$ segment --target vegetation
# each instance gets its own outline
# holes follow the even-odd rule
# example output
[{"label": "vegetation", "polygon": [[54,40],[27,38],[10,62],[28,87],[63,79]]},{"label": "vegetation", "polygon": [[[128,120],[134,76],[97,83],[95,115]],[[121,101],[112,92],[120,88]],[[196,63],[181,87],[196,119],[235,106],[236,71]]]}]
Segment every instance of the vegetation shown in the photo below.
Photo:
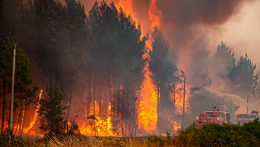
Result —
[{"label": "vegetation", "polygon": [[[31,72],[36,73],[34,78],[40,81],[39,85],[45,85],[45,83],[54,82],[64,90],[64,94],[69,104],[65,119],[68,120],[76,116],[70,110],[72,97],[81,98],[76,101],[82,101],[83,97],[87,97],[88,104],[95,101],[100,105],[103,98],[107,98],[106,104],[102,104],[104,108],[108,108],[108,101],[112,103],[112,112],[116,112],[116,115],[122,115],[122,120],[126,128],[130,128],[129,134],[134,134],[136,127],[136,111],[135,106],[143,76],[144,59],[143,58],[147,37],[142,37],[140,24],[137,28],[135,23],[131,17],[126,15],[122,10],[118,10],[113,2],[109,4],[104,1],[95,3],[87,15],[82,4],[76,0],[65,0],[64,6],[60,1],[54,0],[35,0],[22,3],[18,0],[12,0],[13,4],[5,1],[1,1],[1,14],[0,20],[1,24],[0,33],[0,40],[10,32],[13,34],[19,44],[33,61]],[[14,12],[7,9],[13,6],[16,8]],[[1,77],[9,77],[1,74],[0,80],[5,80]],[[5,114],[7,108],[3,108],[2,114]],[[8,71],[9,76],[11,68],[7,70],[3,69],[3,71]],[[5,100],[2,95],[2,90],[0,94],[1,99]],[[1,83],[1,87],[5,87],[5,83]],[[5,102],[0,103],[5,106]],[[88,105],[87,109],[91,109]],[[39,87],[44,89],[45,87]]]},{"label": "vegetation", "polygon": [[168,44],[167,43],[164,39],[162,34],[159,30],[159,29],[155,27],[153,32],[152,35],[152,47],[153,51],[151,53],[150,51],[149,67],[151,71],[152,75],[153,82],[155,83],[157,91],[158,91],[158,97],[160,100],[158,106],[159,117],[158,120],[158,128],[162,128],[161,132],[170,131],[172,127],[164,127],[166,126],[170,126],[171,122],[169,120],[169,116],[173,116],[173,110],[174,110],[171,95],[173,91],[177,87],[174,85],[176,85],[178,81],[177,64],[177,58],[173,52],[172,54]]},{"label": "vegetation", "polygon": [[217,51],[214,56],[214,65],[213,65],[217,70],[215,75],[222,79],[229,82],[231,87],[235,89],[235,91],[239,91],[237,93],[243,96],[244,97],[248,97],[252,95],[254,96],[255,91],[257,84],[258,77],[256,73],[256,66],[247,55],[243,56],[240,57],[237,61],[234,56],[234,52],[225,44],[222,42],[217,46]]},{"label": "vegetation", "polygon": [[53,84],[48,87],[46,97],[42,98],[40,102],[41,106],[39,110],[40,120],[40,125],[39,127],[46,137],[51,138],[56,135],[58,136],[63,134],[65,133],[66,125],[65,117],[64,112],[67,106],[64,103],[64,95],[60,88]]},{"label": "vegetation", "polygon": [[[26,109],[30,103],[34,102],[35,91],[38,89],[36,87],[32,80],[31,72],[29,68],[29,61],[28,57],[21,48],[17,45],[16,41],[12,35],[8,35],[7,37],[3,39],[1,44],[0,45],[0,77],[1,81],[0,88],[0,95],[2,99],[2,104],[1,109],[2,107],[1,124],[1,132],[5,132],[4,124],[8,122],[8,116],[5,115],[9,113],[9,111],[8,106],[10,101],[11,85],[11,81],[13,58],[13,50],[16,45],[16,65],[15,88],[15,96],[16,98],[14,102],[14,108],[15,108],[14,112],[17,114],[14,119],[15,125],[19,126],[21,123],[22,115],[22,111]],[[22,130],[17,130],[18,133]]]},{"label": "vegetation", "polygon": [[191,145],[208,146],[238,146],[242,145],[247,146],[255,146],[259,145],[260,141],[259,134],[260,121],[256,120],[254,122],[248,123],[243,126],[232,125],[223,125],[223,126],[211,124],[203,126],[202,128],[197,128],[193,125],[190,126],[184,130],[179,132],[179,135],[177,136],[177,140],[179,140],[181,144]]},{"label": "vegetation", "polygon": [[[188,145],[214,146],[237,145],[253,146],[259,143],[259,122],[250,123],[243,126],[229,125],[220,126],[208,125],[200,129],[191,126],[185,130],[181,131],[178,136],[151,136],[139,139],[103,138],[90,138],[77,136],[79,127],[72,119],[76,115],[85,122],[87,118],[108,117],[108,113],[118,120],[111,120],[113,129],[121,131],[125,136],[135,136],[137,131],[137,111],[136,107],[140,93],[140,88],[144,78],[144,67],[148,63],[152,80],[158,91],[158,129],[161,133],[170,130],[174,107],[171,95],[175,90],[178,82],[183,82],[184,73],[178,75],[177,57],[166,41],[161,31],[156,26],[150,35],[152,43],[149,59],[144,58],[147,50],[147,42],[149,34],[142,34],[141,26],[122,10],[117,8],[114,2],[109,3],[105,1],[95,2],[88,13],[78,0],[28,0],[24,1],[18,0],[0,0],[0,77],[1,135],[5,135],[5,131],[10,113],[11,81],[13,49],[16,45],[17,53],[17,58],[15,84],[14,121],[14,134],[22,135],[25,120],[30,120],[30,116],[24,115],[37,100],[35,95],[37,90],[34,81],[40,81],[38,86],[46,91],[46,96],[41,99],[39,112],[40,128],[44,135],[53,139],[48,142],[25,141],[17,136],[12,141],[14,146],[21,144],[28,145],[48,145],[59,146],[60,142],[66,145],[82,145],[86,143],[103,146],[110,145],[121,146],[134,145],[167,146],[183,144]],[[223,105],[216,96],[208,101],[200,97],[213,97],[207,90],[202,89],[211,84],[214,77],[208,73],[215,72],[215,76],[228,83],[234,93],[247,98],[254,93],[257,86],[256,66],[247,55],[240,57],[237,61],[232,50],[225,43],[220,43],[213,57],[213,67],[215,71],[210,71],[208,64],[211,60],[209,50],[201,48],[191,53],[189,66],[191,86],[202,90],[197,94],[191,89],[191,101],[197,101],[192,104],[204,105],[193,112],[208,109],[209,105],[217,103]],[[71,104],[73,100],[77,102],[76,114],[71,112]],[[0,143],[6,145],[7,141],[6,136],[1,136]],[[235,111],[237,107],[226,102],[229,106],[231,112]],[[45,83],[55,83],[57,84],[44,87]],[[121,130],[117,129],[118,125],[122,126]],[[73,135],[64,137],[65,134]]]},{"label": "vegetation", "polygon": [[[13,146],[61,146],[84,146],[88,147],[97,146],[127,146],[131,147],[140,146],[148,147],[167,146],[178,146],[182,145],[193,146],[258,146],[260,143],[260,123],[257,119],[254,122],[248,123],[242,126],[234,125],[224,125],[222,126],[210,124],[205,126],[201,128],[196,128],[192,125],[185,129],[179,132],[177,136],[152,136],[131,138],[109,137],[86,137],[78,135],[72,135],[60,137],[55,137],[50,140],[40,141],[42,140],[28,140],[20,138],[15,138],[12,142]],[[4,138],[0,135],[0,145],[8,145],[8,138]]]}]

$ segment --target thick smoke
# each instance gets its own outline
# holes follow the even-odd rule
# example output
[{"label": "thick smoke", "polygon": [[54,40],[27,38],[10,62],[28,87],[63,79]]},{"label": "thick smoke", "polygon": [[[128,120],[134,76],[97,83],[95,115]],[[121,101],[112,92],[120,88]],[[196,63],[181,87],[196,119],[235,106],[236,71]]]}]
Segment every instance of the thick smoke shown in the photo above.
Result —
[{"label": "thick smoke", "polygon": [[222,0],[210,0],[212,1],[204,0],[196,0],[198,1],[190,0],[160,0],[159,2],[158,0],[158,5],[161,10],[163,14],[163,21],[166,22],[175,24],[183,26],[190,26],[196,23],[199,23],[207,25],[211,25],[220,24],[226,22],[232,15],[238,11],[241,5],[241,4],[246,1],[240,0],[228,0],[230,1]]},{"label": "thick smoke", "polygon": [[204,0],[200,0],[196,1],[192,0],[181,0],[183,1],[175,0],[160,0],[157,4],[162,13],[162,20],[163,28],[162,28],[167,36],[171,36],[171,40],[169,40],[177,49],[181,49],[186,43],[193,42],[197,40],[198,36],[203,35],[200,37],[205,37],[202,32],[198,32],[200,27],[214,27],[220,25],[224,23],[231,17],[238,12],[242,4],[247,0],[228,0],[230,1],[222,0],[210,0],[212,1]]},{"label": "thick smoke", "polygon": [[[160,19],[160,24],[159,28],[163,33],[171,48],[176,52],[179,59],[179,68],[185,71],[188,81],[192,88],[201,88],[202,90],[192,93],[191,97],[192,115],[194,116],[201,111],[210,110],[216,104],[221,110],[234,111],[228,109],[227,106],[231,106],[231,103],[235,103],[234,107],[239,105],[234,102],[232,98],[232,94],[226,94],[219,88],[216,86],[224,87],[225,90],[231,88],[230,83],[216,76],[216,74],[221,73],[228,74],[227,68],[219,67],[215,66],[211,58],[212,57],[211,53],[216,50],[217,44],[211,45],[212,40],[216,39],[222,25],[239,12],[244,3],[252,1],[253,0],[183,0],[157,0],[156,6],[160,13],[154,12],[154,15],[158,15]],[[130,2],[124,2],[129,6],[123,6],[132,9],[128,11],[133,12],[132,17],[140,23],[142,28],[143,33],[148,33],[152,32],[153,19],[152,21],[149,16],[151,0],[125,0]],[[87,13],[89,8],[93,5],[94,0],[83,0],[83,2]],[[124,0],[107,0],[108,2],[113,1],[117,4],[124,1]],[[226,61],[223,59],[221,65],[226,65]],[[211,89],[206,89],[201,87],[209,87],[209,84]],[[231,102],[224,101],[229,98]],[[213,92],[209,90],[215,89],[217,90]],[[195,118],[192,116],[190,122]]]},{"label": "thick smoke", "polygon": [[210,43],[212,40],[209,35],[214,34],[213,36],[216,36],[215,31],[219,29],[218,27],[223,24],[239,11],[243,3],[244,3],[248,0],[232,0],[228,1],[224,0],[200,0],[196,1],[190,0],[161,0],[157,1],[157,5],[161,12],[161,21],[162,25],[161,28],[164,34],[171,45],[177,52],[182,60],[180,67],[181,66],[190,76],[197,75],[193,73],[197,71],[191,71],[190,63],[194,65],[202,66],[207,67],[207,62],[196,62],[200,55],[196,59],[195,55],[201,54],[196,52],[204,52],[201,50],[205,50],[211,48]]}]

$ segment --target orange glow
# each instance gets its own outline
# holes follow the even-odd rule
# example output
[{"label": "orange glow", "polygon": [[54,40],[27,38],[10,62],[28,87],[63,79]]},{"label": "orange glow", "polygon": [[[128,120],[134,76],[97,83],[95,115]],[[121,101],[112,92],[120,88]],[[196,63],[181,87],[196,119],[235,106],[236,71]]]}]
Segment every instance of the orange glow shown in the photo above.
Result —
[{"label": "orange glow", "polygon": [[161,12],[157,6],[157,4],[156,6],[157,0],[152,0],[150,1],[149,10],[149,19],[151,23],[151,29],[153,30],[154,27],[156,27],[160,28],[160,22]]},{"label": "orange glow", "polygon": [[42,97],[43,91],[41,88],[39,95],[38,100],[34,114],[33,118],[30,122],[29,126],[26,128],[25,127],[23,131],[25,135],[30,134],[28,135],[34,136],[37,134],[33,131],[31,131],[33,127],[34,127],[37,120],[38,115],[38,111],[40,107],[40,101]]},{"label": "orange glow", "polygon": [[[144,80],[141,86],[140,97],[137,108],[138,114],[138,128],[143,129],[147,132],[151,132],[157,129],[158,114],[157,110],[158,100],[157,92],[155,86],[152,81],[151,76],[151,71],[149,70],[149,66],[147,62],[144,68]],[[150,28],[152,31],[155,26],[160,27],[160,21],[159,16],[160,18],[161,13],[157,7],[156,4],[157,0],[151,0],[151,1],[149,5],[149,14]],[[119,0],[117,3],[117,8],[121,7],[126,14],[131,16],[134,21],[137,22],[137,20],[136,14],[133,7],[133,0]],[[146,48],[148,52],[152,50],[152,43],[151,39],[147,41]],[[146,59],[150,58],[148,53],[144,54],[143,58]],[[142,32],[141,39],[143,36],[144,32]],[[148,29],[146,28],[146,30],[150,30]]]},{"label": "orange glow", "polygon": [[151,72],[149,71],[148,64],[146,64],[144,70],[144,80],[142,84],[140,98],[138,108],[138,127],[143,129],[147,132],[151,132],[155,130],[156,130],[157,126],[158,116],[157,108],[158,102],[158,97],[156,89],[151,79]]},{"label": "orange glow", "polygon": [[90,110],[89,115],[91,115],[98,116],[99,114],[99,110],[100,112],[98,103],[95,99],[95,101],[93,101],[90,103],[90,107],[89,112]]},{"label": "orange glow", "polygon": [[[183,112],[183,101],[184,87],[183,83],[180,83],[176,85],[175,93],[175,97],[173,93],[172,95],[172,98],[174,102],[175,106],[175,110],[176,114],[182,114]],[[185,113],[191,113],[190,102],[189,104],[190,94],[190,87],[187,83],[186,85],[185,100]]]},{"label": "orange glow", "polygon": [[[137,22],[137,20],[135,19],[136,17],[133,7],[133,0],[118,0],[117,5],[117,7],[118,11],[121,7],[126,14],[131,16],[133,20],[133,21]],[[137,25],[137,24],[136,22],[136,27]]]},{"label": "orange glow", "polygon": [[182,128],[182,126],[180,122],[174,121],[173,120],[172,125],[173,131],[176,132]]},{"label": "orange glow", "polygon": [[[93,102],[92,102],[90,106],[90,111],[88,119],[79,126],[80,133],[83,135],[90,136],[117,136],[117,135],[113,130],[112,120],[111,111],[111,103],[108,104],[107,114],[107,118],[103,119],[100,117],[99,116],[97,112],[99,112],[99,109],[97,101]],[[98,111],[94,111],[94,110],[98,110]],[[95,107],[97,108],[94,108]]]}]

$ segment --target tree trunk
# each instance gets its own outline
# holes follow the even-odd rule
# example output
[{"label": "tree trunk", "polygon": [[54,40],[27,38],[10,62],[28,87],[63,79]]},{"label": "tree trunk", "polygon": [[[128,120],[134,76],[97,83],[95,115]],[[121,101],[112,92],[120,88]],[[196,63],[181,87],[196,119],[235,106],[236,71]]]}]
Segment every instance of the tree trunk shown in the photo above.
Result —
[{"label": "tree trunk", "polygon": [[20,113],[19,118],[20,116],[19,121],[19,127],[18,134],[19,136],[22,135],[23,119],[24,115],[23,102],[20,107]]}]

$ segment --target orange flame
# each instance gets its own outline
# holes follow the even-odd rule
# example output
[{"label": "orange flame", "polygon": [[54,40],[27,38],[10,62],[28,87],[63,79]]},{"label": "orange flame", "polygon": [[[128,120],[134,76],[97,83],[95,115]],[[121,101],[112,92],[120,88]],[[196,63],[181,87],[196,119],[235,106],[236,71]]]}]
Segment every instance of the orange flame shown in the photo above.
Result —
[{"label": "orange flame", "polygon": [[133,8],[133,1],[131,0],[119,0],[118,2],[118,6],[122,8],[124,12],[128,15],[131,15],[132,17],[136,16],[133,14],[135,14]]},{"label": "orange flame", "polygon": [[91,115],[98,116],[99,114],[100,109],[99,111],[99,105],[97,101],[95,100],[96,101],[92,101],[90,104],[90,110],[89,115]]},{"label": "orange flame", "polygon": [[153,30],[154,27],[158,27],[159,29],[160,25],[160,22],[161,12],[159,8],[158,8],[156,4],[157,4],[157,0],[152,0],[150,1],[149,10],[149,19],[151,23],[151,29]]},{"label": "orange flame", "polygon": [[137,22],[136,17],[136,15],[133,8],[133,0],[119,0],[117,3],[117,9],[119,10],[121,7],[123,11],[128,15],[130,15],[133,20],[136,24],[136,28],[138,24],[135,22]]},{"label": "orange flame", "polygon": [[40,101],[42,97],[43,91],[41,88],[39,95],[39,97],[37,98],[39,98],[37,103],[33,118],[30,122],[29,126],[28,127],[24,129],[24,134],[29,134],[30,132],[30,135],[36,135],[34,131],[31,132],[31,131],[35,124],[37,120],[38,115],[38,111],[40,107]]},{"label": "orange flame", "polygon": [[182,128],[182,126],[180,122],[174,121],[173,120],[172,125],[173,131],[176,132]]},{"label": "orange flame", "polygon": [[138,110],[138,126],[143,129],[147,132],[151,132],[155,130],[156,130],[157,126],[158,116],[157,108],[158,102],[158,97],[156,89],[151,79],[151,72],[149,71],[148,64],[145,65],[144,74],[145,74],[144,77],[145,78],[142,84],[141,91],[141,96],[139,101]]},{"label": "orange flame", "polygon": [[[183,112],[183,101],[184,87],[183,83],[180,83],[176,85],[175,94],[176,95],[172,97],[175,105],[176,113],[177,114],[182,114]],[[185,100],[185,109],[184,107],[185,113],[189,113],[191,112],[190,103],[189,104],[190,98],[190,88],[188,84],[186,84]]]},{"label": "orange flame", "polygon": [[105,119],[103,119],[98,116],[99,114],[99,107],[97,101],[95,101],[91,103],[90,108],[90,115],[86,121],[87,122],[83,122],[83,123],[79,128],[80,132],[82,135],[91,136],[117,136],[117,135],[113,130],[112,120],[111,111],[111,103],[108,104],[107,114],[107,118]]}]

